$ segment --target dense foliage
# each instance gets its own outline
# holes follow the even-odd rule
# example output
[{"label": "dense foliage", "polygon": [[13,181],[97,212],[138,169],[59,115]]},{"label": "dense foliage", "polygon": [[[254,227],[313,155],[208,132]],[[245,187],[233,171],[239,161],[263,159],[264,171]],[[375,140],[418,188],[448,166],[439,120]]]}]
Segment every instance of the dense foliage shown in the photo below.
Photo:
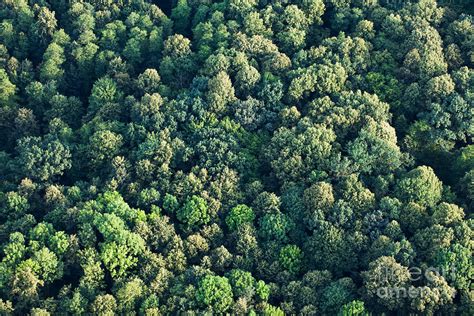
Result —
[{"label": "dense foliage", "polygon": [[0,9],[0,315],[150,315],[220,313],[259,315],[364,315],[374,313],[473,315],[474,153],[474,23],[470,1],[296,0],[190,0],[160,1],[134,0],[1,0]]}]

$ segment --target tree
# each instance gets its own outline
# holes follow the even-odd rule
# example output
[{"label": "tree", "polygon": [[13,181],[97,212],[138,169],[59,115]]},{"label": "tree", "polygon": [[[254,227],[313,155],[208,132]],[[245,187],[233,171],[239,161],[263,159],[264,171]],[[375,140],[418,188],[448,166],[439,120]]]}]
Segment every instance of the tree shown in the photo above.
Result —
[{"label": "tree", "polygon": [[273,213],[267,214],[260,219],[259,226],[259,233],[261,237],[267,240],[276,240],[281,242],[285,242],[288,238],[288,232],[292,229],[293,224],[289,218],[284,214],[279,212],[277,213]]},{"label": "tree", "polygon": [[113,296],[109,294],[106,294],[102,295],[98,295],[95,299],[91,306],[91,310],[94,314],[104,316],[109,315],[113,315],[115,312],[117,308],[116,300],[115,300],[114,296]]},{"label": "tree", "polygon": [[195,70],[194,56],[191,50],[190,40],[179,34],[171,36],[164,42],[164,47],[163,52],[164,56],[162,62],[161,62],[159,71],[165,83],[174,88],[180,89],[188,85],[191,80],[192,75]]},{"label": "tree", "polygon": [[353,259],[356,258],[355,250],[350,237],[349,233],[338,227],[326,221],[322,221],[305,243],[304,253],[308,254],[312,258],[311,263],[312,266],[328,270],[340,274],[344,271],[350,270],[352,266],[356,265],[358,263]]},{"label": "tree", "polygon": [[379,174],[395,170],[402,165],[402,154],[399,147],[397,145],[397,138],[395,133],[395,129],[391,127],[388,123],[377,124],[374,120],[369,120],[366,127],[361,129],[357,138],[349,144],[349,155],[355,162],[358,166],[361,172],[368,173],[374,173]]},{"label": "tree", "polygon": [[113,241],[103,243],[101,247],[101,259],[106,267],[110,272],[113,277],[119,277],[125,275],[127,270],[135,266],[138,261],[136,256],[144,246],[143,240],[142,240],[137,236],[127,234],[125,242],[120,243]]},{"label": "tree", "polygon": [[46,42],[48,38],[52,36],[57,26],[57,20],[55,16],[55,12],[50,10],[46,7],[41,7],[37,15],[37,21],[35,25],[35,32],[38,37],[41,41]]},{"label": "tree", "polygon": [[188,228],[194,228],[204,224],[207,224],[211,219],[210,215],[208,211],[208,206],[205,200],[198,196],[193,195],[192,197],[188,198],[182,207],[178,210],[177,214],[177,218]]},{"label": "tree", "polygon": [[322,304],[323,310],[327,313],[337,313],[338,309],[342,306],[349,303],[355,296],[355,285],[351,278],[341,278],[327,286],[323,291]]},{"label": "tree", "polygon": [[270,288],[264,281],[260,280],[256,283],[255,290],[256,294],[258,298],[262,301],[267,301],[270,295]]},{"label": "tree", "polygon": [[305,13],[308,19],[309,19],[309,23],[321,24],[323,22],[321,18],[323,15],[325,11],[325,5],[323,1],[321,0],[303,0],[305,1],[301,1],[300,0],[302,9]]},{"label": "tree", "polygon": [[196,298],[198,302],[202,307],[206,308],[210,308],[212,312],[219,313],[225,313],[230,307],[233,301],[232,294],[232,288],[227,278],[218,276],[206,275],[199,282],[196,294]]},{"label": "tree", "polygon": [[323,125],[308,125],[302,124],[297,128],[295,127],[290,129],[283,127],[279,129],[275,132],[270,144],[268,151],[269,158],[273,169],[277,177],[283,181],[293,181],[299,179],[315,170],[321,170],[331,154],[332,146],[336,138],[334,131]]},{"label": "tree", "polygon": [[137,302],[141,299],[142,295],[143,287],[143,282],[140,278],[135,278],[125,283],[117,290],[116,295],[118,302],[118,309],[124,312],[128,312],[137,310]]},{"label": "tree", "polygon": [[46,117],[51,120],[55,118],[60,118],[64,122],[70,126],[75,128],[79,127],[80,122],[85,111],[82,102],[76,97],[67,97],[63,95],[57,94],[52,97],[49,101],[51,106],[45,113]]},{"label": "tree", "polygon": [[307,225],[311,228],[315,226],[318,220],[322,220],[324,216],[324,213],[328,211],[333,205],[335,201],[331,184],[324,182],[318,182],[313,184],[308,188],[304,190],[303,196],[303,200],[305,207],[305,217],[304,219]]},{"label": "tree", "polygon": [[[455,289],[449,286],[444,277],[439,275],[432,271],[428,271],[430,272],[426,272],[427,286],[423,287],[419,292],[420,294],[412,298],[410,304],[413,309],[420,312],[433,313],[437,310],[441,308],[445,305],[451,304],[454,296],[455,296]],[[412,291],[417,288],[413,287],[409,287]]]},{"label": "tree", "polygon": [[275,35],[278,40],[281,48],[284,52],[293,52],[303,47],[305,43],[306,37],[306,31],[308,27],[309,22],[304,12],[296,5],[290,4],[292,5],[287,5],[281,15],[281,20],[277,21],[275,26],[279,32]]},{"label": "tree", "polygon": [[145,127],[149,130],[159,130],[162,125],[164,121],[164,115],[162,112],[162,107],[164,103],[163,98],[157,93],[153,93],[152,95],[146,94],[142,97],[142,99],[134,104],[132,108],[131,115],[132,119],[137,123]]},{"label": "tree", "polygon": [[[88,297],[93,297],[99,293],[105,286],[105,272],[101,261],[100,256],[97,250],[93,248],[86,248],[79,253],[80,264],[83,271],[83,275],[79,282],[79,289]],[[92,307],[98,309],[101,307],[97,306],[98,307]]]},{"label": "tree", "polygon": [[369,264],[369,270],[362,273],[364,284],[364,289],[368,298],[372,299],[380,304],[385,308],[389,310],[393,310],[402,306],[403,302],[402,298],[397,296],[396,292],[404,289],[406,290],[410,281],[410,273],[407,267],[405,267],[396,262],[394,258],[384,256],[377,259]]},{"label": "tree", "polygon": [[96,81],[93,86],[89,100],[89,104],[88,113],[95,113],[108,103],[114,103],[119,101],[121,97],[121,93],[118,89],[117,85],[111,78],[107,77],[103,77]]},{"label": "tree", "polygon": [[230,230],[235,230],[240,226],[245,223],[251,223],[255,220],[255,215],[252,209],[244,204],[240,204],[232,208],[225,220],[227,225],[228,226]]},{"label": "tree", "polygon": [[18,153],[17,162],[24,176],[42,181],[46,181],[55,176],[63,175],[65,171],[71,168],[71,153],[68,146],[56,139],[52,139],[36,137],[25,137],[17,141],[18,143],[16,149]]},{"label": "tree", "polygon": [[425,166],[420,166],[407,173],[403,178],[399,180],[396,186],[395,191],[396,196],[402,200],[409,202],[411,201],[427,206],[433,206],[441,199],[442,191],[442,183],[436,176],[432,168]]},{"label": "tree", "polygon": [[278,316],[282,316],[286,314],[278,307],[273,306],[268,303],[264,303],[262,307],[262,314],[266,316],[273,315]]},{"label": "tree", "polygon": [[48,47],[43,57],[43,62],[40,69],[40,77],[42,81],[55,80],[59,82],[63,80],[64,72],[62,65],[65,61],[65,55],[64,48],[57,43],[53,42]]},{"label": "tree", "polygon": [[157,70],[155,69],[147,69],[137,77],[137,86],[140,91],[144,94],[151,94],[159,92],[161,78]]},{"label": "tree", "polygon": [[245,65],[237,72],[236,77],[236,86],[238,90],[239,91],[244,94],[246,94],[251,91],[252,87],[253,89],[260,79],[260,75],[259,71],[255,68],[249,65]]},{"label": "tree", "polygon": [[243,19],[243,25],[248,35],[253,36],[253,35],[270,36],[272,35],[272,31],[267,26],[259,13],[260,12],[252,11],[245,14],[245,15]]},{"label": "tree", "polygon": [[212,111],[218,114],[226,111],[226,106],[235,100],[235,93],[233,88],[232,83],[228,75],[224,72],[219,72],[216,76],[208,81],[208,93],[207,98]]},{"label": "tree", "polygon": [[233,292],[235,297],[244,297],[248,299],[252,298],[255,292],[256,281],[250,272],[245,271],[237,269],[234,269],[229,272],[227,276],[232,287]]},{"label": "tree", "polygon": [[320,95],[335,93],[341,90],[347,78],[347,74],[344,68],[338,63],[331,66],[325,65],[320,65],[306,68],[298,71],[297,74],[290,84],[288,93],[291,98],[296,101],[301,100],[304,96],[314,92]]},{"label": "tree", "polygon": [[23,196],[16,192],[11,191],[1,195],[1,203],[2,207],[1,216],[5,218],[18,218],[25,214],[30,207],[30,203],[29,205],[28,200],[25,196]]},{"label": "tree", "polygon": [[[140,218],[140,214],[135,210],[130,209],[118,193],[111,192],[103,195],[96,201],[89,202],[86,208],[82,211],[81,218],[83,225],[90,225],[90,221],[100,234],[103,241],[100,244],[100,258],[107,269],[113,277],[121,277],[126,275],[128,270],[137,264],[139,256],[141,256],[145,250],[145,241],[137,234],[129,230],[124,219],[129,223]],[[100,212],[94,211],[96,207]]]},{"label": "tree", "polygon": [[418,230],[422,228],[426,227],[429,219],[428,209],[424,206],[414,202],[410,202],[402,207],[400,211],[400,217],[399,221],[400,225],[404,230],[413,234]]},{"label": "tree", "polygon": [[63,273],[63,268],[62,264],[58,259],[55,253],[51,252],[48,248],[44,247],[34,253],[32,259],[37,265],[37,271],[35,271],[41,278],[46,283],[50,283],[55,280],[61,278]]},{"label": "tree", "polygon": [[358,300],[354,300],[342,306],[340,310],[339,311],[338,315],[343,316],[353,316],[366,315],[368,314],[365,308],[364,303],[363,301]]},{"label": "tree", "polygon": [[474,27],[468,6],[456,6],[433,0],[403,1],[333,0],[200,0],[132,1],[0,0],[0,314],[12,315],[178,315],[182,314],[291,315],[447,314],[474,315],[472,299],[474,179]]},{"label": "tree", "polygon": [[15,94],[16,86],[10,81],[8,76],[4,69],[0,69],[0,101],[2,104],[7,103],[14,94]]},{"label": "tree", "polygon": [[291,273],[296,274],[300,271],[302,262],[303,254],[298,246],[294,245],[288,245],[281,248],[279,255],[279,261],[282,266]]},{"label": "tree", "polygon": [[89,157],[91,166],[98,168],[103,166],[104,162],[109,162],[114,156],[118,155],[121,147],[123,143],[123,137],[120,135],[108,130],[95,132],[90,138],[88,147],[87,152]]},{"label": "tree", "polygon": [[420,230],[415,234],[413,242],[417,250],[417,254],[426,261],[431,262],[434,260],[436,255],[441,249],[449,247],[454,238],[454,232],[452,228],[447,228],[438,224]]},{"label": "tree", "polygon": [[229,9],[233,14],[239,15],[245,12],[250,10],[257,5],[257,1],[255,0],[246,0],[242,1],[238,0],[227,0]]},{"label": "tree", "polygon": [[420,115],[424,120],[432,129],[429,137],[433,140],[432,142],[443,149],[448,150],[452,149],[456,141],[466,142],[466,140],[471,138],[473,133],[472,128],[474,121],[474,113],[464,98],[456,93],[452,93],[447,97],[442,98],[442,102],[436,102],[431,103],[427,111]]},{"label": "tree", "polygon": [[463,209],[454,204],[451,204],[443,202],[436,207],[433,212],[432,219],[433,224],[439,224],[449,226],[454,225],[462,221],[465,215]]},{"label": "tree", "polygon": [[473,205],[474,199],[474,170],[470,170],[472,171],[467,172],[461,180],[461,185],[462,191],[460,192],[463,192],[467,198],[467,202],[469,206]]},{"label": "tree", "polygon": [[171,18],[177,31],[178,32],[182,34],[186,34],[188,29],[188,27],[190,20],[191,8],[188,4],[188,0],[178,0],[175,7],[172,10],[171,14]]},{"label": "tree", "polygon": [[427,21],[420,21],[413,29],[408,38],[407,41],[413,49],[409,51],[405,58],[404,64],[411,70],[421,78],[430,78],[434,76],[443,74],[447,71],[447,67],[442,50],[442,40],[437,30],[430,26]]},{"label": "tree", "polygon": [[474,147],[473,145],[469,145],[460,149],[455,162],[456,166],[455,168],[457,172],[462,175],[466,172],[471,170],[474,169]]},{"label": "tree", "polygon": [[446,280],[456,288],[462,291],[468,291],[472,285],[472,280],[470,277],[474,271],[473,270],[471,250],[468,247],[455,243],[448,248],[440,250],[436,256],[436,263],[443,271],[447,271],[445,275]]},{"label": "tree", "polygon": [[140,65],[143,61],[144,57],[144,53],[146,53],[147,47],[147,31],[142,29],[138,27],[132,27],[129,32],[129,37],[127,41],[123,50],[123,55],[128,62],[133,65],[136,66]]},{"label": "tree", "polygon": [[270,113],[266,110],[264,102],[258,100],[250,97],[244,101],[237,101],[235,107],[235,117],[237,122],[245,128],[250,131],[252,131],[262,126],[262,123],[270,119]]}]

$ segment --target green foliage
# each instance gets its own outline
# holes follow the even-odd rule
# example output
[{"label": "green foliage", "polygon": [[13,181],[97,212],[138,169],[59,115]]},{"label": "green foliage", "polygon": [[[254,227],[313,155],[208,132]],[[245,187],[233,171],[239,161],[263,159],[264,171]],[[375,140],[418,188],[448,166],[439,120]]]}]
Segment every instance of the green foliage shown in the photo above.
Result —
[{"label": "green foliage", "polygon": [[306,242],[307,251],[305,248],[304,252],[310,254],[313,262],[318,267],[319,267],[340,273],[349,269],[354,265],[353,256],[355,255],[352,240],[349,239],[344,230],[328,222],[321,222],[319,229],[314,230],[313,234]]},{"label": "green foliage", "polygon": [[10,100],[10,99],[15,93],[16,86],[11,82],[5,70],[4,69],[0,69],[0,101],[3,103],[1,104],[5,103]]},{"label": "green foliage", "polygon": [[2,194],[1,198],[2,206],[1,216],[6,218],[10,217],[11,218],[16,218],[20,217],[26,213],[30,206],[27,198],[21,195],[16,192],[7,192],[6,194]]},{"label": "green foliage", "polygon": [[250,272],[245,271],[237,269],[234,269],[229,272],[228,276],[227,276],[232,287],[233,292],[235,297],[244,297],[251,298],[255,291],[255,286],[256,282],[254,278]]},{"label": "green foliage", "polygon": [[406,315],[474,315],[472,300],[474,179],[474,27],[471,7],[432,0],[409,1],[317,0],[273,1],[244,0],[88,1],[45,1],[7,0],[0,4],[0,315],[362,315],[395,314]]},{"label": "green foliage", "polygon": [[325,289],[322,300],[322,306],[326,314],[327,313],[336,314],[340,307],[345,305],[353,299],[355,295],[355,286],[351,278],[342,278],[332,283]]},{"label": "green foliage", "polygon": [[100,110],[104,106],[108,103],[113,103],[118,101],[121,95],[120,91],[118,91],[116,83],[112,79],[107,77],[104,77],[99,79],[95,82],[90,95],[89,100],[89,112],[93,113]]},{"label": "green foliage", "polygon": [[179,221],[183,223],[186,227],[191,228],[199,226],[208,223],[211,219],[210,215],[208,211],[208,206],[205,200],[198,196],[192,195],[177,212],[177,217]]},{"label": "green foliage", "polygon": [[200,279],[196,294],[197,301],[204,307],[209,307],[213,312],[218,313],[223,313],[227,311],[232,303],[233,300],[232,295],[232,289],[228,279],[224,277],[214,276],[208,275]]},{"label": "green foliage", "polygon": [[117,306],[115,298],[111,295],[109,294],[106,294],[102,295],[98,295],[95,299],[93,303],[91,304],[91,308],[92,312],[98,315],[111,315],[115,313]]},{"label": "green foliage", "polygon": [[[394,258],[383,256],[374,261],[369,264],[369,270],[362,273],[364,284],[364,288],[369,298],[372,298],[389,310],[393,310],[402,306],[404,298],[397,296],[396,292],[390,291],[390,289],[399,288],[406,288],[410,280],[410,273],[407,267],[405,267],[396,262]],[[377,293],[381,293],[384,290],[383,295],[377,295]]]},{"label": "green foliage", "polygon": [[460,150],[459,156],[457,157],[456,164],[456,171],[460,173],[461,173],[474,169],[474,145],[468,145]]},{"label": "green foliage", "polygon": [[359,300],[355,300],[342,306],[338,314],[338,315],[343,316],[353,316],[364,315],[368,315],[368,312],[366,311],[364,306],[364,302]]},{"label": "green foliage", "polygon": [[173,196],[167,193],[163,199],[163,207],[167,212],[172,213],[176,212],[179,206],[179,204],[175,196]]},{"label": "green foliage", "polygon": [[39,137],[26,137],[19,140],[16,149],[18,153],[18,165],[21,171],[21,176],[30,177],[36,180],[46,181],[55,176],[63,175],[65,171],[71,168],[71,153],[67,145],[56,139],[42,139]]},{"label": "green foliage", "polygon": [[260,280],[256,283],[255,290],[256,294],[260,300],[265,301],[267,301],[269,297],[271,292],[269,287],[264,281]]},{"label": "green foliage", "polygon": [[152,94],[159,91],[161,78],[159,74],[156,69],[146,69],[143,73],[138,76],[137,81],[137,86],[144,94],[149,93],[147,94]]},{"label": "green foliage", "polygon": [[310,67],[301,71],[296,78],[291,81],[289,88],[289,96],[295,100],[301,100],[305,94],[316,93],[321,95],[333,93],[340,91],[347,78],[346,70],[339,64],[332,65],[334,66],[321,65]]},{"label": "green foliage", "polygon": [[54,80],[58,81],[63,79],[64,71],[62,65],[65,61],[64,50],[61,46],[55,43],[51,43],[48,47],[43,57],[43,61],[40,73],[41,80],[46,81],[50,80]]},{"label": "green foliage", "polygon": [[472,253],[469,248],[459,244],[454,244],[447,249],[441,249],[437,255],[436,262],[444,271],[449,271],[445,278],[453,283],[456,288],[467,291],[472,287],[472,276],[474,272]]},{"label": "green foliage", "polygon": [[395,192],[399,199],[409,202],[416,202],[422,205],[431,206],[435,204],[441,199],[442,189],[442,184],[436,176],[432,168],[425,166],[420,166],[407,173],[397,184]]},{"label": "green foliage", "polygon": [[126,274],[127,270],[136,265],[138,261],[138,256],[145,250],[145,242],[140,236],[127,230],[123,221],[114,214],[106,214],[97,216],[94,223],[105,241],[100,246],[100,257],[106,267],[110,272],[113,277],[120,277]]},{"label": "green foliage", "polygon": [[300,248],[295,245],[288,245],[283,247],[280,251],[279,256],[279,261],[283,267],[291,273],[295,274],[299,272],[301,268],[302,261],[303,255]]},{"label": "green foliage", "polygon": [[120,148],[122,145],[122,136],[107,130],[103,131],[98,131],[93,134],[90,139],[89,148],[87,149],[90,159],[90,163],[94,166],[101,166],[104,161],[108,161],[119,153]]},{"label": "green foliage", "polygon": [[286,314],[278,307],[265,303],[263,306],[262,314],[266,316],[274,315],[277,316],[282,316]]},{"label": "green foliage", "polygon": [[397,109],[400,105],[400,99],[402,91],[400,89],[400,83],[395,77],[376,72],[369,72],[366,77],[368,88],[374,92],[377,95],[384,101],[393,103],[394,108]]},{"label": "green foliage", "polygon": [[118,303],[118,307],[122,312],[133,311],[137,309],[137,301],[141,298],[143,289],[143,282],[140,278],[136,278],[127,282],[120,287],[117,291],[116,295]]},{"label": "green foliage", "polygon": [[433,212],[432,218],[433,224],[439,224],[448,226],[453,225],[462,221],[465,215],[463,209],[456,205],[443,202],[436,207]]},{"label": "green foliage", "polygon": [[171,14],[171,18],[174,22],[174,26],[177,32],[183,34],[187,33],[187,28],[189,24],[190,20],[191,8],[188,4],[188,0],[178,0],[175,7],[173,9]]},{"label": "green foliage", "polygon": [[227,225],[228,226],[230,230],[235,230],[243,224],[247,223],[251,223],[255,220],[255,215],[252,209],[252,208],[249,207],[243,204],[235,206],[231,209],[225,220]]},{"label": "green foliage", "polygon": [[267,214],[261,218],[259,232],[264,239],[271,240],[275,240],[284,242],[288,239],[287,234],[292,228],[292,223],[285,214],[279,213],[271,214]]}]

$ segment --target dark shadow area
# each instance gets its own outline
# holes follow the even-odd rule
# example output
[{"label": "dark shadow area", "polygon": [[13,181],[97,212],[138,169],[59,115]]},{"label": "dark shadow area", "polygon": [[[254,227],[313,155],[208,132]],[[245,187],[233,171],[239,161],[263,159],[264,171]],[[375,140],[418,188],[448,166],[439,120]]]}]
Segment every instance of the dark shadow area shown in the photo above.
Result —
[{"label": "dark shadow area", "polygon": [[174,0],[152,0],[151,2],[155,4],[168,16],[170,16],[172,7],[173,7]]}]

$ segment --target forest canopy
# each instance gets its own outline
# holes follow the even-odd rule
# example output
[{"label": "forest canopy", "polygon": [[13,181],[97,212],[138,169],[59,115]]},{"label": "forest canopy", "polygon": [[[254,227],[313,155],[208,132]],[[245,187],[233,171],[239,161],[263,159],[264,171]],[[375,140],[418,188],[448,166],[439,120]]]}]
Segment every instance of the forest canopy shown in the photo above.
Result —
[{"label": "forest canopy", "polygon": [[172,315],[176,314],[297,315],[474,315],[473,278],[474,138],[474,23],[472,2],[431,0],[178,0],[162,1],[140,0],[1,0],[0,5],[0,315]]}]

